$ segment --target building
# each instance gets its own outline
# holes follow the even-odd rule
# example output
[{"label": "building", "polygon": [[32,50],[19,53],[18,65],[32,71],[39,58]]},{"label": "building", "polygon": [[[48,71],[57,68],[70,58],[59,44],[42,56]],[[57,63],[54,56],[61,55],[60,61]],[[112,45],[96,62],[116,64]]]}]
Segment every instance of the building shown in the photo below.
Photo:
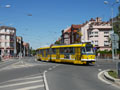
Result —
[{"label": "building", "polygon": [[111,50],[110,33],[111,35],[112,28],[110,22],[106,22],[102,21],[103,20],[99,17],[98,17],[95,19],[91,18],[90,20],[85,22],[85,23],[77,25],[74,25],[74,24],[67,28],[63,30],[62,31],[61,40],[61,44],[71,44],[85,42],[90,42],[95,45],[95,47],[99,49],[100,50]]},{"label": "building", "polygon": [[71,40],[70,41],[71,33],[71,27],[69,27],[63,30],[62,31],[61,40],[61,44],[66,44],[64,45],[70,44]]},{"label": "building", "polygon": [[79,32],[81,27],[81,25],[71,25],[71,26],[63,30],[62,31],[61,40],[61,44],[69,44],[80,43],[81,41],[81,37]]},{"label": "building", "polygon": [[17,50],[16,56],[21,56],[22,58],[24,49],[23,44],[23,38],[21,36],[17,36],[16,39],[16,52]]},{"label": "building", "polygon": [[30,54],[30,48],[29,43],[23,42],[24,51],[23,52],[24,57],[25,56],[29,56]]},{"label": "building", "polygon": [[81,32],[80,28],[84,25],[76,25],[72,24],[71,27],[71,31],[70,40],[70,44],[79,43],[81,43]]},{"label": "building", "polygon": [[82,37],[81,36],[81,41],[84,42],[90,41],[91,43],[95,45],[95,47],[96,47],[100,50],[111,50],[111,47],[110,36],[112,28],[110,24],[110,22],[104,22],[100,19],[102,18],[97,17],[96,19],[91,18],[91,20],[87,22],[82,26],[84,27],[81,27]]},{"label": "building", "polygon": [[7,58],[12,57],[16,55],[16,29],[14,27],[4,26],[0,26],[0,54],[3,58]]}]

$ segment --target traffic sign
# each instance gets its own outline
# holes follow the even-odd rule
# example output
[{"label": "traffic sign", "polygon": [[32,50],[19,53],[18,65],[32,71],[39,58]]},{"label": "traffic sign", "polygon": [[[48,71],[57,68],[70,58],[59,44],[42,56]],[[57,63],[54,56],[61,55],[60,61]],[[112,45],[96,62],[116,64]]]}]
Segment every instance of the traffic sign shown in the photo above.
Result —
[{"label": "traffic sign", "polygon": [[118,49],[119,47],[118,41],[116,41],[112,42],[112,44],[114,46],[111,46],[115,49]]},{"label": "traffic sign", "polygon": [[119,41],[119,36],[118,35],[114,33],[115,34],[111,34],[111,39],[114,43],[114,41]]},{"label": "traffic sign", "polygon": [[119,36],[116,34],[115,33],[111,34],[112,47],[114,49],[118,49],[119,47],[118,40],[119,42]]}]

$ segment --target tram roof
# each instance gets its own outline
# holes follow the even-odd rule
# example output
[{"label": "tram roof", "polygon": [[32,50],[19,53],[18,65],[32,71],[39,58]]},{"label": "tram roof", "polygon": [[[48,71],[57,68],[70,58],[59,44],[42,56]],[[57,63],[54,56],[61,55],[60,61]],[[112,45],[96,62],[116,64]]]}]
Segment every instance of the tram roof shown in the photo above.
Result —
[{"label": "tram roof", "polygon": [[64,45],[52,46],[52,48],[56,48],[69,47],[83,47],[87,44],[73,44],[69,45]]},{"label": "tram roof", "polygon": [[[55,46],[56,45],[51,46],[51,48],[56,48],[69,47],[85,47],[87,43],[82,43],[84,44],[76,44],[64,45],[57,45]],[[42,48],[38,48],[37,50],[42,49],[49,49],[50,47],[40,47]]]},{"label": "tram roof", "polygon": [[51,47],[40,47],[42,48],[38,48],[37,50],[42,49],[49,49]]}]

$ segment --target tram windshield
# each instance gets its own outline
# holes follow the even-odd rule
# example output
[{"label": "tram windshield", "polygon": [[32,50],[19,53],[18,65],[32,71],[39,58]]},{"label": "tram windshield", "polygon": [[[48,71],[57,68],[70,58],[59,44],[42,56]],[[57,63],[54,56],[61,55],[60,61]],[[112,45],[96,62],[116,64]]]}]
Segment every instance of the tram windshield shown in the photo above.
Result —
[{"label": "tram windshield", "polygon": [[92,45],[84,47],[82,47],[82,54],[94,54],[94,51]]}]

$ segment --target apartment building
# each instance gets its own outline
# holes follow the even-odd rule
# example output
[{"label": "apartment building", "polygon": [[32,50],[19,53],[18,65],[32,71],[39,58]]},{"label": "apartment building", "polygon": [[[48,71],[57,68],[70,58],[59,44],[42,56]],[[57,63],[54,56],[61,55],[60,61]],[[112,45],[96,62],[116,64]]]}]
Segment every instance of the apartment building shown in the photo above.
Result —
[{"label": "apartment building", "polygon": [[94,47],[96,47],[100,50],[111,50],[110,33],[111,35],[112,28],[110,24],[110,22],[105,22],[101,20],[102,19],[98,17],[95,19],[91,18],[91,20],[85,23],[83,27],[81,27],[81,31],[83,35],[82,34],[81,40],[82,42],[86,42],[89,41],[93,44],[96,46]]},{"label": "apartment building", "polygon": [[62,31],[61,40],[61,44],[69,44],[80,43],[81,41],[81,36],[80,38],[78,33],[81,27],[81,25],[77,25],[73,24],[71,26],[63,30]]},{"label": "apartment building", "polygon": [[16,52],[16,28],[7,26],[0,26],[0,55],[4,58],[15,56]]},{"label": "apartment building", "polygon": [[70,41],[71,34],[70,36],[71,32],[71,27],[69,27],[63,30],[62,31],[61,40],[61,44],[66,44],[64,45],[70,44],[71,39]]},{"label": "apartment building", "polygon": [[[99,49],[100,50],[111,50],[110,33],[111,35],[112,28],[110,24],[110,22],[106,22],[102,21],[103,20],[99,17],[98,17],[95,19],[91,18],[90,20],[85,22],[85,23],[77,25],[72,24],[71,26],[63,30],[62,31],[61,40],[61,44],[72,44],[78,42],[76,43],[85,42],[90,42],[95,45],[95,47]],[[77,32],[80,32],[81,34],[81,36],[79,36]]]}]

